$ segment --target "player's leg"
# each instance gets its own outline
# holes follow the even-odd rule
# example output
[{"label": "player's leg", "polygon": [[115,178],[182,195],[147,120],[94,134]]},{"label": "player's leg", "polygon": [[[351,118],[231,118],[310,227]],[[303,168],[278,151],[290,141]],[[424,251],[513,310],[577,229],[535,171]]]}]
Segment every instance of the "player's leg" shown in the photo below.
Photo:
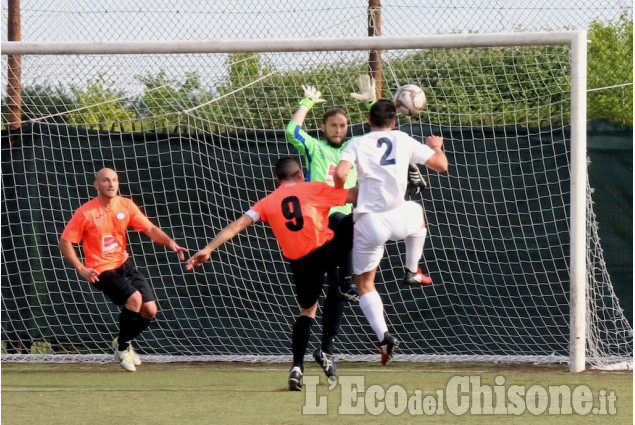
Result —
[{"label": "player's leg", "polygon": [[404,239],[406,250],[404,277],[403,282],[408,285],[428,285],[432,283],[432,279],[421,271],[419,266],[419,262],[422,256],[427,232],[422,206],[413,202],[408,202],[400,208],[400,212],[395,219],[400,220],[407,225],[406,231],[407,235]]},{"label": "player's leg", "polygon": [[357,289],[352,278],[352,255],[351,251],[352,245],[352,233],[353,225],[352,214],[347,215],[340,212],[334,212],[329,215],[329,228],[334,231],[337,247],[339,252],[336,266],[328,270],[328,281],[329,285],[338,285],[343,299],[350,302],[358,302],[358,296]]},{"label": "player's leg", "polygon": [[292,342],[293,363],[290,373],[288,382],[290,391],[301,391],[302,385],[303,363],[311,332],[311,328],[317,312],[317,301],[323,285],[323,281],[324,267],[316,267],[317,261],[314,251],[306,256],[290,262],[294,278],[296,296],[300,309],[300,314],[293,325]]},{"label": "player's leg", "polygon": [[[125,276],[128,281],[141,295],[142,300],[132,333],[133,335],[130,341],[142,333],[150,324],[156,316],[158,309],[156,299],[156,295],[153,290],[148,281],[134,266],[130,258],[123,266]],[[130,343],[128,349],[136,366],[141,365],[141,360]]]},{"label": "player's leg", "polygon": [[376,268],[372,270],[356,276],[356,281],[360,294],[360,299],[359,304],[371,327],[376,333],[381,356],[381,361],[384,365],[391,361],[399,343],[397,339],[389,333],[385,318],[383,302],[379,294],[374,287],[374,280],[376,272]]},{"label": "player's leg", "polygon": [[126,301],[122,309],[120,316],[120,331],[118,339],[119,341],[119,349],[122,350],[127,349],[131,340],[135,338],[139,333],[138,330],[140,326],[139,321],[141,317],[139,312],[143,303],[143,299],[141,294],[137,289]]},{"label": "player's leg", "polygon": [[361,309],[373,330],[376,334],[379,342],[383,340],[384,335],[388,330],[384,315],[384,309],[382,300],[374,285],[374,280],[376,272],[376,267],[368,271],[364,272],[360,274],[356,274],[355,279],[360,295],[360,299],[359,304]]},{"label": "player's leg", "polygon": [[359,300],[359,294],[353,278],[352,267],[352,252],[349,252],[341,262],[338,267],[339,273],[338,277],[339,279],[339,285],[341,296],[344,300],[353,303],[357,303]]},{"label": "player's leg", "polygon": [[341,318],[343,314],[345,303],[340,294],[339,282],[329,282],[323,307],[322,324],[323,332],[321,346],[321,350],[325,353],[331,355],[333,354],[333,346],[335,338],[339,333]]},{"label": "player's leg", "polygon": [[293,363],[290,373],[288,383],[290,391],[301,391],[302,385],[303,366],[304,356],[306,352],[311,332],[311,328],[314,321],[317,310],[317,301],[311,308],[300,308],[300,313],[293,327],[292,341]]},{"label": "player's leg", "polygon": [[122,307],[119,319],[119,334],[113,342],[114,357],[126,370],[135,370],[127,363],[131,362],[135,366],[141,365],[141,359],[129,343],[146,329],[157,313],[156,296],[144,276],[136,270],[130,259],[117,269],[103,272],[96,286],[112,299],[114,303]]},{"label": "player's leg", "polygon": [[99,289],[117,305],[122,307],[119,317],[119,334],[113,341],[114,358],[125,369],[131,371],[136,370],[133,360],[128,350],[129,346],[129,341],[136,336],[137,322],[139,316],[138,312],[141,308],[142,302],[142,298],[141,293],[132,286],[124,276],[123,269],[121,268],[102,272],[99,276],[99,280],[94,285]]},{"label": "player's leg", "polygon": [[353,271],[355,275],[355,280],[360,297],[359,304],[371,327],[375,331],[382,356],[382,364],[385,364],[392,359],[394,351],[398,345],[398,341],[390,335],[385,319],[384,308],[381,298],[375,287],[375,277],[377,268],[382,258],[388,234],[387,230],[380,215],[372,214],[363,214],[356,222],[354,228],[353,255]]},{"label": "player's leg", "polygon": [[[323,331],[321,345],[315,349],[313,355],[315,360],[322,368],[325,374],[329,380],[336,380],[336,367],[334,353],[334,342],[336,337],[339,333],[341,320],[344,310],[345,304],[340,292],[340,285],[339,281],[330,280],[323,308],[322,323],[322,329]],[[347,227],[339,226],[336,230],[336,236],[322,247],[318,249],[323,258],[318,260],[321,263],[327,264],[330,269],[335,268],[337,263],[341,265],[338,269],[341,271],[345,269],[350,270],[350,264],[347,264],[352,244],[352,220],[349,216]]]}]

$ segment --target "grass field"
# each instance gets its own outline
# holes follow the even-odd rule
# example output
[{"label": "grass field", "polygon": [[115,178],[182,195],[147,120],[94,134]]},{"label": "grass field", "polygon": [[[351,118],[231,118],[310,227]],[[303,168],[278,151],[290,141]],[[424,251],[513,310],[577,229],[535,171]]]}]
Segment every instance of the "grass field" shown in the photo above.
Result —
[{"label": "grass field", "polygon": [[[142,364],[136,373],[125,372],[116,364],[52,364],[2,363],[2,401],[1,420],[3,425],[24,424],[50,425],[61,424],[267,424],[366,423],[370,420],[388,424],[420,423],[441,424],[490,424],[494,422],[535,425],[536,421],[548,424],[633,424],[633,371],[568,373],[566,365],[538,365],[427,363],[392,363],[385,367],[377,363],[338,363],[340,382],[330,388],[318,365],[307,363],[305,371],[305,392],[289,392],[285,386],[289,367],[285,364],[197,363]],[[565,386],[571,390],[570,403],[549,402],[549,386]],[[482,402],[496,409],[496,414],[478,414]],[[553,414],[552,409],[559,411],[567,403],[573,413]],[[479,380],[481,388],[478,397],[470,395]],[[303,407],[321,414],[303,414]],[[504,404],[496,404],[499,393]],[[487,392],[495,395],[489,402]],[[361,414],[350,414],[361,408]],[[319,380],[319,385],[306,385]]]}]

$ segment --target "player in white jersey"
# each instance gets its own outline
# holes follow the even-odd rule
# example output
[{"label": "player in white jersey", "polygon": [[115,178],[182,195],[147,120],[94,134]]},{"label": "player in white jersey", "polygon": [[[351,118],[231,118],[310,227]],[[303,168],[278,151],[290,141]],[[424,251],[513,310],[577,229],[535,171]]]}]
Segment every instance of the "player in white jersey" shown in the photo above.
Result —
[{"label": "player in white jersey", "polygon": [[392,101],[382,98],[371,107],[369,119],[371,133],[352,139],[342,152],[334,177],[335,187],[342,187],[351,169],[355,164],[358,174],[358,200],[354,210],[353,271],[359,294],[359,303],[361,308],[378,338],[383,364],[391,360],[398,343],[397,339],[389,333],[385,320],[383,304],[374,284],[376,271],[383,255],[385,244],[388,240],[405,240],[406,254],[404,284],[428,284],[432,281],[423,274],[417,265],[422,255],[426,232],[422,205],[404,199],[408,183],[408,168],[410,163],[418,163],[438,172],[445,172],[448,168],[448,160],[442,149],[444,139],[439,136],[428,136],[424,145],[403,132],[392,129],[395,125],[396,107]]}]

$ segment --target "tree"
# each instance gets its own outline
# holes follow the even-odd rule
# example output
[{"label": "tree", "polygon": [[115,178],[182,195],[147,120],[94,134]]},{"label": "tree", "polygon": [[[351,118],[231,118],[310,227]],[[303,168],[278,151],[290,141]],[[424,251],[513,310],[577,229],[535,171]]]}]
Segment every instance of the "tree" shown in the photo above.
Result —
[{"label": "tree", "polygon": [[[47,122],[65,123],[67,118],[67,111],[77,109],[72,95],[67,88],[59,84],[56,87],[49,84],[36,84],[23,87],[22,94],[22,117],[23,121],[28,121],[48,117]],[[4,98],[2,105],[2,123],[6,124],[8,110],[7,103],[8,99]]]},{"label": "tree", "polygon": [[114,125],[121,125],[121,123],[130,123],[135,117],[135,113],[127,108],[124,103],[124,99],[126,99],[126,94],[124,90],[115,88],[113,83],[105,80],[101,73],[98,77],[88,80],[88,84],[84,87],[74,86],[71,89],[74,99],[75,109],[70,111],[67,117],[67,123],[91,129],[114,129]]},{"label": "tree", "polygon": [[633,21],[629,16],[626,10],[617,21],[605,23],[598,21],[591,23],[588,36],[591,41],[588,48],[588,86],[590,90],[588,94],[588,120],[606,120],[631,126],[633,122]]},{"label": "tree", "polygon": [[[179,125],[183,131],[251,129],[278,130],[284,128],[302,94],[302,84],[316,85],[328,101],[316,105],[306,121],[307,128],[318,128],[325,108],[347,105],[350,123],[366,122],[367,110],[350,102],[349,93],[356,91],[355,76],[369,72],[366,59],[341,59],[310,65],[303,62],[275,64],[266,56],[252,53],[234,53],[228,55],[225,62],[226,76],[214,87],[204,90],[197,72],[186,72],[184,78],[170,77],[165,70],[134,77],[145,86],[144,94],[134,101],[126,99],[126,94],[101,76],[90,81],[86,87],[70,87],[70,95],[65,87],[37,86],[24,88],[25,115],[32,119],[65,111],[73,111],[65,116],[68,124],[102,126],[139,119],[146,128],[163,131],[175,131]],[[390,97],[399,84],[416,82],[426,93],[431,111],[418,116],[412,120],[427,120],[436,125],[504,126],[513,123],[534,127],[566,124],[570,113],[570,70],[568,48],[563,46],[477,48],[384,52],[385,72],[382,97]],[[633,111],[633,22],[626,10],[616,22],[593,21],[589,28],[588,73],[588,120],[603,120],[632,125]]]},{"label": "tree", "polygon": [[182,123],[181,118],[182,112],[206,102],[211,97],[201,88],[200,77],[197,72],[186,72],[185,77],[182,81],[169,77],[162,68],[157,74],[147,73],[143,75],[135,75],[135,79],[142,83],[145,87],[144,93],[135,105],[144,125],[148,125],[155,130],[166,131],[176,130]]}]

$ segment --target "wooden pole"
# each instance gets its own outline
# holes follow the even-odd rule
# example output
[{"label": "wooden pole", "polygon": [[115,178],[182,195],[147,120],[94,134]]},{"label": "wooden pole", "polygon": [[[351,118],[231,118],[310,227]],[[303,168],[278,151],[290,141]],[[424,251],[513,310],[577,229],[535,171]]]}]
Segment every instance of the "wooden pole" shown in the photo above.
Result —
[{"label": "wooden pole", "polygon": [[[7,90],[8,106],[9,111],[8,116],[8,126],[10,130],[16,130],[20,128],[22,120],[22,100],[21,95],[22,91],[21,80],[21,55],[8,55]],[[7,29],[7,35],[8,41],[21,41],[20,1],[21,0],[8,0]]]},{"label": "wooden pole", "polygon": [[[368,37],[381,36],[381,0],[369,0],[368,11]],[[377,99],[381,98],[382,86],[382,75],[381,52],[380,50],[371,50],[369,54],[369,72],[371,77],[375,79],[376,85],[376,97]]]}]

